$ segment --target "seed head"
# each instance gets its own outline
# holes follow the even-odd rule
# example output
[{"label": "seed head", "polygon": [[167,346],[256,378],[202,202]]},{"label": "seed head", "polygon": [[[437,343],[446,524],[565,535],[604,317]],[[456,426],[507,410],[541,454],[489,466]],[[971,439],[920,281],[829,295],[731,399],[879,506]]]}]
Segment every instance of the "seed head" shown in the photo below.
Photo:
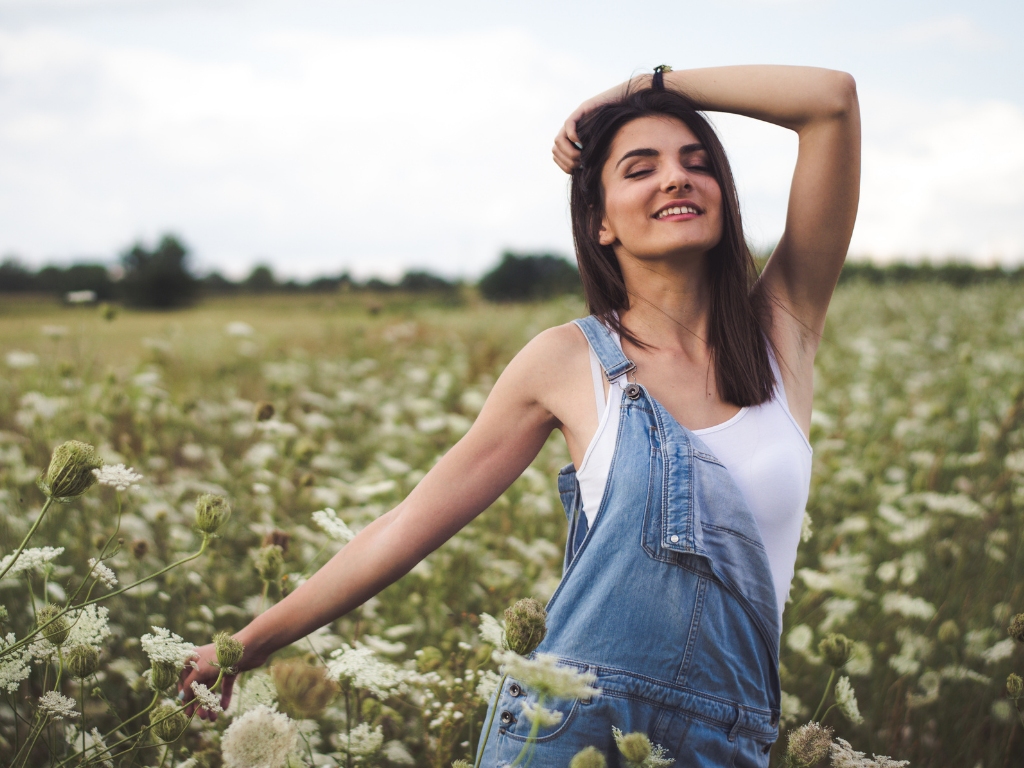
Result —
[{"label": "seed head", "polygon": [[174,741],[181,733],[187,722],[185,715],[175,706],[170,704],[163,704],[151,711],[149,719],[153,734],[159,739],[164,742]]},{"label": "seed head", "polygon": [[149,680],[150,686],[153,690],[158,692],[166,689],[177,682],[179,672],[181,668],[172,662],[156,660],[152,663]]},{"label": "seed head", "polygon": [[466,760],[460,759],[452,762],[451,768],[472,768],[472,764]]},{"label": "seed head", "polygon": [[790,735],[787,746],[787,757],[790,764],[796,768],[810,768],[828,756],[832,741],[833,730],[829,727],[825,727],[815,722],[810,722],[793,731]]},{"label": "seed head", "polygon": [[282,574],[284,560],[283,559],[283,549],[279,545],[271,544],[262,547],[257,553],[255,557],[255,567],[262,580],[269,582],[275,582],[279,580]]},{"label": "seed head", "polygon": [[508,649],[522,656],[527,656],[538,647],[546,635],[546,610],[539,602],[531,598],[525,598],[518,601],[504,612],[506,623],[506,640]]},{"label": "seed head", "polygon": [[76,644],[70,648],[65,657],[68,669],[72,676],[81,679],[90,676],[99,669],[99,653],[97,649],[89,645],[83,644]]},{"label": "seed head", "polygon": [[607,763],[603,754],[594,747],[590,746],[577,753],[573,757],[570,762],[569,768],[606,768]]},{"label": "seed head", "polygon": [[274,664],[271,668],[271,674],[277,693],[278,702],[283,712],[296,719],[316,719],[321,715],[339,691],[338,685],[328,678],[326,668],[319,666],[313,666],[300,659],[294,658]]},{"label": "seed head", "polygon": [[97,480],[92,470],[102,468],[103,462],[92,445],[83,442],[71,440],[62,444],[54,450],[46,473],[38,481],[39,488],[49,497],[65,504],[85,493]]},{"label": "seed head", "polygon": [[938,639],[943,643],[948,645],[956,643],[960,636],[960,631],[957,624],[954,620],[950,619],[945,621],[939,626],[938,633]]},{"label": "seed head", "polygon": [[214,534],[229,519],[231,512],[231,508],[226,499],[221,496],[210,494],[202,494],[196,501],[196,527],[205,534]]},{"label": "seed head", "polygon": [[642,764],[650,756],[652,747],[650,740],[646,734],[639,732],[633,732],[628,734],[620,735],[616,734],[616,743],[619,750],[628,763],[635,765]]},{"label": "seed head", "polygon": [[260,401],[256,406],[254,410],[254,416],[257,421],[263,422],[272,419],[276,412],[273,404],[267,401]]},{"label": "seed head", "polygon": [[417,653],[416,658],[416,664],[418,671],[425,673],[435,670],[443,664],[443,656],[441,652],[438,648],[431,646],[426,646]]},{"label": "seed head", "polygon": [[1006,686],[1009,697],[1014,700],[1019,699],[1024,691],[1024,681],[1021,677],[1014,673],[1012,673],[1007,677]]},{"label": "seed head", "polygon": [[1009,634],[1018,642],[1024,643],[1024,613],[1021,613],[1014,616],[1009,625],[1008,630]]},{"label": "seed head", "polygon": [[287,553],[291,537],[291,533],[275,528],[266,534],[263,539],[262,545],[274,544],[279,545],[284,553]]},{"label": "seed head", "polygon": [[145,557],[149,550],[149,543],[144,539],[135,539],[132,543],[131,547],[133,555],[137,559],[141,559]]},{"label": "seed head", "polygon": [[853,649],[853,642],[843,634],[833,633],[826,636],[819,644],[819,651],[829,665],[837,669],[842,668],[848,662]]},{"label": "seed head", "polygon": [[[61,646],[66,640],[71,630],[71,626],[63,614],[60,606],[51,603],[42,607],[37,614],[37,625],[45,628],[41,630],[44,637],[55,646]],[[56,617],[56,621],[46,624]]]},{"label": "seed head", "polygon": [[224,668],[226,675],[231,673],[227,671],[234,668],[242,658],[244,651],[244,644],[240,641],[234,638],[226,632],[221,632],[215,635],[213,639],[216,651],[218,664],[222,670]]}]

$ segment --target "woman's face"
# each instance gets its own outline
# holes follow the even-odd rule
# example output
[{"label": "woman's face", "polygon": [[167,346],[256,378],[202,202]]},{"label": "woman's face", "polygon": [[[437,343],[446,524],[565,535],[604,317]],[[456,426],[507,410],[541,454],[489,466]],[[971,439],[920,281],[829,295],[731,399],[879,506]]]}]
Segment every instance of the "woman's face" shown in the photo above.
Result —
[{"label": "woman's face", "polygon": [[604,196],[604,214],[600,236],[601,245],[612,245],[620,258],[626,253],[641,259],[662,258],[666,256],[704,254],[718,243],[722,234],[721,189],[710,170],[707,153],[690,128],[680,120],[665,116],[650,116],[633,120],[621,128],[614,139],[602,173]]}]

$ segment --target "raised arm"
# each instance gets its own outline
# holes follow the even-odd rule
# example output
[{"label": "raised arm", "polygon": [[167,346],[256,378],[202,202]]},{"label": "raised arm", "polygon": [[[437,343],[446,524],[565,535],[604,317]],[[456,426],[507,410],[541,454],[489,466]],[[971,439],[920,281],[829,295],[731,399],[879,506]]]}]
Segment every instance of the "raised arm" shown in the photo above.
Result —
[{"label": "raised arm", "polygon": [[[246,645],[239,672],[261,666],[273,652],[346,614],[411,570],[415,565],[471,521],[509,487],[536,456],[557,423],[544,400],[545,390],[537,372],[550,354],[550,331],[527,344],[500,376],[472,428],[437,463],[402,503],[370,524],[293,593],[257,617],[234,636]],[[191,682],[196,681],[210,686],[218,671],[209,663],[217,658],[212,644],[198,649],[198,670],[186,669],[178,683],[186,701],[192,700]],[[233,678],[226,679],[222,698],[226,707],[230,697]]]}]

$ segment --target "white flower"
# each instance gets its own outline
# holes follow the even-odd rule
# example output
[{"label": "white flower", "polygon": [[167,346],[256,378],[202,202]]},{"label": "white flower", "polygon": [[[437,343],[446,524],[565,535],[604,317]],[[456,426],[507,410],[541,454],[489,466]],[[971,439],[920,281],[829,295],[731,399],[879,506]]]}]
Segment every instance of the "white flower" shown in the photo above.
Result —
[{"label": "white flower", "polygon": [[357,760],[368,757],[378,752],[383,744],[383,731],[381,726],[372,727],[364,722],[351,729],[347,737],[343,734],[339,734],[338,740],[342,748],[348,755]]},{"label": "white flower", "polygon": [[350,541],[354,538],[355,534],[343,521],[338,518],[334,509],[329,507],[313,513],[313,521],[332,538],[339,541],[346,543]]},{"label": "white flower", "polygon": [[409,672],[377,659],[372,649],[360,646],[353,647],[343,643],[342,647],[332,652],[327,667],[329,676],[336,681],[348,680],[356,687],[364,689],[381,699],[386,698],[394,692],[403,690],[410,676]]},{"label": "white flower", "polygon": [[836,684],[835,689],[835,693],[836,703],[840,711],[844,716],[848,720],[855,725],[863,723],[864,719],[860,712],[855,693],[848,677],[843,675]]},{"label": "white flower", "polygon": [[153,626],[154,634],[143,635],[140,639],[141,646],[153,663],[158,661],[172,663],[182,668],[194,654],[196,649],[194,645],[185,641],[179,636],[164,628]]},{"label": "white flower", "polygon": [[563,716],[561,712],[553,710],[549,710],[540,705],[534,706],[527,701],[522,704],[522,713],[531,723],[535,723],[540,727],[552,727],[560,723]]},{"label": "white flower", "polygon": [[77,611],[72,611],[67,614],[68,621],[72,626],[68,639],[65,643],[69,646],[77,644],[85,644],[100,650],[111,633],[108,624],[109,608],[93,604]]},{"label": "white flower", "polygon": [[263,671],[249,675],[242,686],[236,686],[235,691],[230,703],[229,712],[235,716],[242,714],[260,706],[275,710],[277,709],[277,692],[276,687],[271,676]]},{"label": "white flower", "polygon": [[114,487],[119,491],[125,491],[130,487],[137,488],[137,483],[143,479],[143,475],[135,472],[133,468],[126,468],[124,464],[106,465],[93,471],[99,484]]},{"label": "white flower", "polygon": [[60,720],[65,717],[72,718],[78,718],[78,713],[75,707],[75,701],[72,699],[63,695],[56,691],[48,691],[39,698],[39,709],[49,714],[55,719]]},{"label": "white flower", "polygon": [[483,612],[480,616],[479,634],[482,640],[498,649],[505,649],[505,631],[499,621],[492,616]]},{"label": "white flower", "polygon": [[867,758],[864,753],[854,750],[848,742],[838,737],[832,744],[831,751],[832,768],[902,768],[909,765],[909,761],[894,760],[886,756],[875,755],[873,759]]},{"label": "white flower", "polygon": [[[16,692],[21,682],[29,676],[31,669],[30,663],[32,658],[31,648],[27,646],[23,647],[0,658],[0,688],[4,688],[10,693]],[[0,652],[16,642],[16,637],[14,633],[8,633],[5,638],[0,638]]]},{"label": "white flower", "polygon": [[220,696],[212,692],[203,684],[196,681],[191,682],[191,688],[199,705],[211,712],[218,713],[223,711],[220,702]]},{"label": "white flower", "polygon": [[982,659],[988,664],[992,664],[997,663],[1012,656],[1015,648],[1015,642],[1013,638],[1006,638],[987,649],[981,653]]},{"label": "white flower", "polygon": [[599,696],[601,692],[590,685],[596,681],[596,675],[578,671],[575,667],[567,665],[559,665],[557,656],[549,654],[539,653],[532,659],[525,658],[511,651],[495,653],[505,673],[525,684],[529,688],[546,697],[587,699]]},{"label": "white flower", "polygon": [[220,741],[225,768],[283,768],[296,747],[298,739],[298,728],[295,722],[282,713],[276,712],[264,706],[259,706],[238,717],[228,728]]},{"label": "white flower", "polygon": [[107,587],[111,588],[117,585],[118,581],[114,572],[106,565],[95,558],[90,558],[88,563],[92,571],[93,577],[103,582]]},{"label": "white flower", "polygon": [[33,353],[14,350],[10,352],[6,355],[6,362],[9,367],[18,369],[31,367],[37,365],[39,361],[38,356]]},{"label": "white flower", "polygon": [[885,613],[897,613],[908,618],[917,618],[928,620],[932,618],[936,612],[935,606],[923,599],[898,592],[889,592],[882,596],[882,608]]},{"label": "white flower", "polygon": [[[44,546],[45,547],[24,549],[4,577],[9,578],[25,571],[41,567],[54,559],[64,552],[64,548]],[[14,560],[14,552],[0,559],[0,573]]]},{"label": "white flower", "polygon": [[94,761],[99,760],[105,768],[113,768],[113,761],[106,755],[109,751],[98,729],[94,728],[83,736],[77,727],[68,724],[65,730],[65,741],[74,749],[80,749],[84,740],[84,752],[87,759],[85,764],[90,764]]},{"label": "white flower", "polygon": [[[648,740],[650,747],[650,754],[640,763],[633,763],[626,760],[627,764],[636,768],[664,768],[674,763],[674,758],[667,757],[667,750],[663,747]],[[612,725],[612,733],[617,745],[621,749],[623,740],[625,736],[621,730]]]},{"label": "white flower", "polygon": [[501,679],[495,672],[488,670],[481,675],[475,690],[477,697],[485,702],[489,702],[494,693],[497,689]]},{"label": "white flower", "polygon": [[227,324],[225,328],[227,335],[239,337],[245,337],[253,335],[254,331],[250,325],[241,321],[234,321]]}]

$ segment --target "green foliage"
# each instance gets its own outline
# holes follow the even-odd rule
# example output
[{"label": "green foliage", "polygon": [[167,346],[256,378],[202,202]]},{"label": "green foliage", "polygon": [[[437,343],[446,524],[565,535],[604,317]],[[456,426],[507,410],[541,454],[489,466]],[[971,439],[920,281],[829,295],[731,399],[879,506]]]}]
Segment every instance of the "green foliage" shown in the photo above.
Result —
[{"label": "green foliage", "polygon": [[582,292],[577,269],[563,258],[549,254],[537,255],[522,255],[506,252],[497,266],[481,278],[479,288],[482,295],[492,301],[530,301],[550,298],[557,295]]},{"label": "green foliage", "polygon": [[188,268],[188,250],[174,235],[164,235],[154,250],[148,250],[139,242],[121,257],[125,273],[120,285],[126,303],[133,306],[158,309],[171,309],[185,306],[193,302],[198,293],[199,283]]}]

